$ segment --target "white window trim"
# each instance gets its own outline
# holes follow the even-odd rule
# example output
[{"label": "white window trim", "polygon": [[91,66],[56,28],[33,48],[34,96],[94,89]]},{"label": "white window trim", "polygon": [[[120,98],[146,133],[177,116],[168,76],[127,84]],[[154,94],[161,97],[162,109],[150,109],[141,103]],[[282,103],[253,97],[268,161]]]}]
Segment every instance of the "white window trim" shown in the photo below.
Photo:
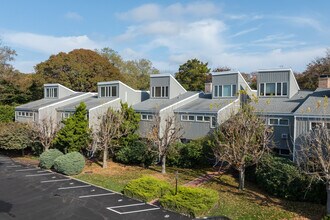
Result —
[{"label": "white window trim", "polygon": [[[118,95],[118,86],[116,85],[102,85],[104,86],[100,86],[99,95],[100,98],[112,97],[117,97]],[[116,89],[116,95],[114,96],[112,94],[112,88],[115,87]],[[104,96],[102,96],[102,89],[103,87],[105,91],[103,92],[105,92]]]},{"label": "white window trim", "polygon": [[[237,85],[235,84],[219,84],[219,85],[215,85],[214,88],[214,92],[213,94],[215,98],[222,97],[226,97],[224,98],[231,97],[236,97],[237,95]],[[230,95],[228,96],[224,96],[224,87],[226,86],[230,86]],[[233,93],[233,87],[236,86],[236,90],[234,96]],[[216,96],[215,92],[215,88],[217,87],[218,94]],[[220,94],[220,87],[221,85],[221,97]]]},{"label": "white window trim", "polygon": [[[289,119],[283,118],[268,118],[268,123],[266,123],[270,126],[285,126],[286,127],[290,125],[290,123]],[[280,124],[280,120],[285,120],[289,123],[286,125]],[[270,120],[274,120],[273,119],[277,120],[277,124],[272,124],[271,125]]]},{"label": "white window trim", "polygon": [[[196,121],[199,122],[204,122],[204,116],[202,115],[196,115]],[[202,117],[202,120],[197,120],[197,117]]]},{"label": "white window trim", "polygon": [[[59,95],[58,92],[59,92],[58,87],[45,87],[45,97],[48,98],[58,98],[58,95]],[[55,88],[57,90],[56,94],[57,94],[55,97],[54,94]],[[47,95],[47,90],[49,95],[48,97]]]},{"label": "white window trim", "polygon": [[[214,117],[214,120],[216,120],[216,117],[215,116],[211,116],[210,124],[210,128],[216,128],[216,125],[213,126],[212,121]],[[217,120],[216,123],[217,125]]]},{"label": "white window trim", "polygon": [[330,120],[329,122],[319,121],[310,121],[309,124],[309,130],[312,130],[312,123],[321,123],[323,128],[324,127],[326,127],[324,126],[328,123],[330,123]]},{"label": "white window trim", "polygon": [[[152,95],[151,93],[152,97],[153,98],[168,98],[169,96],[170,91],[169,90],[169,86],[154,86],[152,88],[151,86]],[[156,96],[156,87],[160,87],[161,96]],[[166,93],[168,93],[167,95],[166,97]]]},{"label": "white window trim", "polygon": [[[151,114],[141,114],[141,121],[152,121],[153,119],[153,115]],[[143,116],[146,116],[146,119],[143,118]]]},{"label": "white window trim", "polygon": [[[32,118],[34,117],[34,113],[30,111],[17,111],[17,117]],[[24,116],[23,114],[24,112]],[[30,115],[31,114],[33,115]]]},{"label": "white window trim", "polygon": [[[284,97],[288,96],[289,90],[288,92],[288,87],[289,83],[285,81],[280,81],[282,82],[265,82],[259,83],[259,96],[273,97],[276,96],[280,97]],[[266,85],[268,84],[272,84],[270,83],[275,83],[275,91],[274,95],[266,95]],[[277,83],[281,83],[281,95],[277,95]],[[283,84],[286,83],[287,85],[287,94],[285,95],[283,95]],[[264,92],[261,96],[261,84],[265,85],[264,86]]]}]

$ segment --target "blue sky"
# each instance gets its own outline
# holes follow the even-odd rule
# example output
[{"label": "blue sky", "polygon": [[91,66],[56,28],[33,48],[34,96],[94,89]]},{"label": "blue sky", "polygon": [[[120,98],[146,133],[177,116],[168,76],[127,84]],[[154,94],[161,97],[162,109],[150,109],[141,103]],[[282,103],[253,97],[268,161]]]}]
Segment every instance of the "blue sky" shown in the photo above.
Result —
[{"label": "blue sky", "polygon": [[3,45],[7,45],[16,50],[18,55],[13,63],[14,67],[24,72],[33,72],[36,64],[61,51],[67,52],[77,48],[99,49],[105,47],[109,47],[117,51],[126,59],[133,59],[146,58],[152,61],[155,67],[164,72],[176,72],[179,65],[192,58],[196,58],[209,63],[209,67],[226,66],[245,72],[251,72],[262,68],[291,67],[295,71],[303,71],[308,63],[316,57],[324,56],[330,42],[330,1],[326,0],[314,1],[307,0],[249,1],[236,1],[232,0],[218,1],[146,1],[142,0],[126,1],[113,1],[107,0],[89,1],[59,0],[53,1],[31,0],[0,0],[1,7],[0,20],[0,36]]}]

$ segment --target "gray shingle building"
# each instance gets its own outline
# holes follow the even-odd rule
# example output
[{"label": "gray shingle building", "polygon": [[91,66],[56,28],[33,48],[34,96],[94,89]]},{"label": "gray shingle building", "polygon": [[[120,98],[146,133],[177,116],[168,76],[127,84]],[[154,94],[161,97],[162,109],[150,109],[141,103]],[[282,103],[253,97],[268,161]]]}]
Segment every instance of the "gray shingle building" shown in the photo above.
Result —
[{"label": "gray shingle building", "polygon": [[[135,90],[119,81],[103,82],[98,83],[98,89],[97,93],[83,92],[75,92],[59,84],[44,84],[44,98],[16,107],[15,112],[15,120],[21,122],[39,122],[45,118],[52,118],[55,123],[59,123],[65,118],[74,113],[76,106],[83,102],[87,107],[90,127],[97,129],[101,115],[105,114],[108,108],[118,109],[121,102],[126,102],[134,108],[136,112],[141,114],[139,133],[142,137],[146,137],[151,130],[156,115],[160,116],[162,125],[168,116],[173,116],[183,128],[183,141],[200,138],[211,132],[215,127],[224,122],[233,114],[237,112],[241,103],[253,97],[257,97],[257,102],[252,102],[256,110],[256,114],[265,119],[265,123],[273,127],[275,149],[279,154],[291,157],[293,151],[299,147],[302,136],[317,124],[330,127],[330,109],[327,98],[330,94],[330,78],[326,77],[320,78],[319,88],[315,91],[301,91],[291,69],[271,69],[257,71],[257,90],[252,90],[239,71],[212,73],[212,82],[206,84],[206,91],[186,91],[171,74],[159,74],[150,76],[150,92]],[[323,121],[329,119],[329,123]],[[241,90],[245,91],[242,95]]]}]

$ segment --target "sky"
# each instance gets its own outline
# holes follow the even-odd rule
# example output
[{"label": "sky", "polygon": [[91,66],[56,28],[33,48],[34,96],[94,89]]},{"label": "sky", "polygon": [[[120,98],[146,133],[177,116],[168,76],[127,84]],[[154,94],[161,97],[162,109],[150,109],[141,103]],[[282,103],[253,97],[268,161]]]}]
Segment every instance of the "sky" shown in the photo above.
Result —
[{"label": "sky", "polygon": [[330,44],[330,1],[326,0],[313,1],[309,0],[281,0],[267,1],[263,0],[183,1],[168,1],[123,0],[119,1],[109,0],[58,0],[54,1],[34,0],[0,0],[0,37],[2,44],[10,47],[17,52],[16,60],[12,63],[15,68],[26,73],[34,72],[34,66],[39,63],[48,59],[50,55],[69,51],[80,48],[93,49],[99,49],[109,47],[117,51],[125,59],[134,60],[144,58],[151,60],[154,66],[162,72],[176,72],[180,65],[191,59],[196,58],[204,62],[208,62],[210,68],[225,66],[244,72],[252,72],[261,69],[288,67],[299,73],[306,69],[306,65],[316,58],[324,56]]}]

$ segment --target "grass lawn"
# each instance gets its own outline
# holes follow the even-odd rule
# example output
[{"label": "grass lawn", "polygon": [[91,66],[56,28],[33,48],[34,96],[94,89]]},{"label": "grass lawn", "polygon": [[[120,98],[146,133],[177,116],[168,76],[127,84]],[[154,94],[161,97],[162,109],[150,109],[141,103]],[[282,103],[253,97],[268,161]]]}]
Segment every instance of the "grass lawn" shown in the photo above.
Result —
[{"label": "grass lawn", "polygon": [[[252,183],[246,182],[246,191],[240,192],[237,188],[238,184],[237,179],[230,174],[224,174],[214,178],[210,181],[203,185],[203,187],[214,189],[219,192],[219,204],[210,211],[209,216],[217,216],[224,215],[232,219],[316,219],[320,219],[323,215],[325,210],[324,206],[316,204],[289,201],[272,197],[263,192]],[[167,167],[167,174],[163,175],[160,172],[160,167],[154,166],[148,169],[135,166],[130,166],[109,162],[107,169],[103,169],[97,164],[86,166],[83,173],[75,177],[77,178],[116,191],[120,192],[129,181],[140,177],[144,175],[149,175],[166,180],[174,185],[175,181],[175,171],[179,170],[179,184],[184,184],[212,170],[202,169],[193,170]]]},{"label": "grass lawn", "polygon": [[[204,184],[203,187],[213,189],[219,191],[219,202],[210,212],[207,216],[226,216],[232,219],[292,219],[296,220],[309,219],[321,219],[325,212],[325,206],[310,203],[294,202],[276,198],[268,195],[259,189],[252,183],[246,181],[246,190],[242,191],[237,190],[238,182],[231,174],[223,174],[213,178],[212,180]],[[157,166],[153,166],[147,169],[136,166],[129,166],[109,161],[107,169],[103,169],[100,165],[93,163],[90,165],[85,166],[83,173],[74,177],[118,192],[121,192],[126,184],[131,180],[138,178],[144,175],[150,175],[160,179],[166,180],[175,186],[175,171],[179,171],[179,184],[182,185],[198,177],[214,170],[210,169],[184,169],[168,167],[167,174],[162,175],[160,172],[161,168]],[[18,161],[32,164],[38,162],[36,157],[17,157],[13,159]]]}]

